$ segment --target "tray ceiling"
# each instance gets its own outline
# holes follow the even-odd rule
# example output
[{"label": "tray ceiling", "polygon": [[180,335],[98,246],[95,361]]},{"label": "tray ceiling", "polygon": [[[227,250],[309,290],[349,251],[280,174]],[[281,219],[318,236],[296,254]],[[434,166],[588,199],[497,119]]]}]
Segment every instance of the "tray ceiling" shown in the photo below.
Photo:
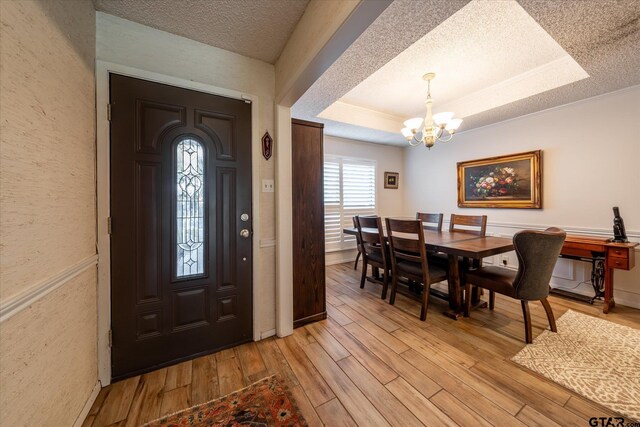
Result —
[{"label": "tray ceiling", "polygon": [[[452,111],[464,119],[460,131],[468,130],[630,86],[640,84],[640,33],[639,28],[640,2],[574,1],[560,2],[541,2],[536,0],[452,2],[448,10],[427,8],[418,11],[412,1],[396,0],[379,18],[309,90],[294,106],[294,116],[324,122],[326,134],[388,144],[407,144],[399,133],[403,120],[424,115],[426,85],[421,78],[425,72],[435,71],[438,75],[431,85],[435,112]],[[361,52],[371,52],[372,46],[379,49],[377,56],[387,61],[366,61]],[[394,36],[398,43],[384,43]],[[424,33],[411,36],[420,27]]]}]

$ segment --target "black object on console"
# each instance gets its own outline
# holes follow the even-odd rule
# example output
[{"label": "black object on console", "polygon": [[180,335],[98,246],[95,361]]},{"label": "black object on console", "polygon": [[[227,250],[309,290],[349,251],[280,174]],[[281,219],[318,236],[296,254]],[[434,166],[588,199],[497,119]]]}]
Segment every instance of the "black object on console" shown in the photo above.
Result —
[{"label": "black object on console", "polygon": [[614,222],[613,229],[614,235],[613,242],[624,243],[628,242],[627,238],[623,219],[620,215],[618,207],[613,207],[614,217]]}]

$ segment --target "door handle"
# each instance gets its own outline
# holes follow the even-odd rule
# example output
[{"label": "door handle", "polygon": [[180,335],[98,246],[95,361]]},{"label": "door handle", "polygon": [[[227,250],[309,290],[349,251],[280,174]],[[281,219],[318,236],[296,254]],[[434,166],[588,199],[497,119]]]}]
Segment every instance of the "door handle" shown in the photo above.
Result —
[{"label": "door handle", "polygon": [[250,235],[250,231],[247,229],[242,229],[240,232],[240,236],[244,238],[248,238]]}]

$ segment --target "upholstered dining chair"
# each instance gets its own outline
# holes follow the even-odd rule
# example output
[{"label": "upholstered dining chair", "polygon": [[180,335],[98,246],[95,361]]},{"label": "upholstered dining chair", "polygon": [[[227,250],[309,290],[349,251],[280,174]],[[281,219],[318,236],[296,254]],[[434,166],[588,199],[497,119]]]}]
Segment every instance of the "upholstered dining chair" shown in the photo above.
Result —
[{"label": "upholstered dining chair", "polygon": [[524,320],[526,343],[532,343],[532,330],[531,319],[528,305],[528,301],[540,301],[545,309],[551,331],[557,332],[554,315],[547,298],[549,294],[549,284],[553,270],[567,234],[559,228],[552,227],[542,231],[523,230],[515,234],[513,238],[513,242],[518,261],[518,270],[515,271],[495,266],[484,267],[468,272],[466,277],[464,314],[468,317],[471,303],[471,285],[476,286],[490,290],[490,300],[489,309],[494,310],[496,292],[521,301]]},{"label": "upholstered dining chair", "polygon": [[364,288],[368,266],[371,265],[372,269],[377,268],[382,269],[383,273],[383,286],[381,298],[386,299],[388,287],[390,266],[389,261],[389,255],[382,225],[382,221],[380,217],[364,216],[355,216],[356,226],[360,243],[360,251],[362,254],[362,273],[361,277],[360,288]]},{"label": "upholstered dining chair", "polygon": [[405,220],[386,218],[386,222],[391,258],[392,280],[391,291],[389,303],[394,305],[399,277],[403,277],[423,284],[422,303],[420,314],[420,320],[426,320],[428,301],[431,285],[447,279],[447,274],[445,270],[437,266],[429,266],[427,258],[422,222],[418,220]]},{"label": "upholstered dining chair", "polygon": [[[443,219],[444,215],[441,213],[437,214],[433,213],[429,213],[417,212],[416,215],[416,219],[420,220],[423,224],[424,229],[436,231],[442,231]],[[431,225],[425,225],[425,223],[429,224]]]}]

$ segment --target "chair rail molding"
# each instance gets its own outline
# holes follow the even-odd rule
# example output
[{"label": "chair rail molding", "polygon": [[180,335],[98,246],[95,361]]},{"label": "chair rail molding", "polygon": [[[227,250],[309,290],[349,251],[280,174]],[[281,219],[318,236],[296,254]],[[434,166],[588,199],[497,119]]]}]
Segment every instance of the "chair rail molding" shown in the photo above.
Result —
[{"label": "chair rail molding", "polygon": [[[582,235],[596,236],[613,237],[612,228],[573,227],[573,226],[552,225],[532,224],[501,222],[493,222],[489,221],[486,227],[502,228],[506,228],[520,230],[528,229],[535,230],[544,230],[550,227],[558,227],[564,230],[569,234]],[[640,231],[634,230],[626,230],[627,237],[631,239],[636,239],[640,241]],[[451,221],[445,218],[444,223],[448,224]]]},{"label": "chair rail molding", "polygon": [[72,279],[91,267],[97,265],[98,259],[98,255],[94,254],[66,268],[57,274],[33,285],[15,295],[10,297],[5,301],[0,302],[0,322],[3,322],[19,312],[25,308],[41,299],[48,294],[64,285]]}]

